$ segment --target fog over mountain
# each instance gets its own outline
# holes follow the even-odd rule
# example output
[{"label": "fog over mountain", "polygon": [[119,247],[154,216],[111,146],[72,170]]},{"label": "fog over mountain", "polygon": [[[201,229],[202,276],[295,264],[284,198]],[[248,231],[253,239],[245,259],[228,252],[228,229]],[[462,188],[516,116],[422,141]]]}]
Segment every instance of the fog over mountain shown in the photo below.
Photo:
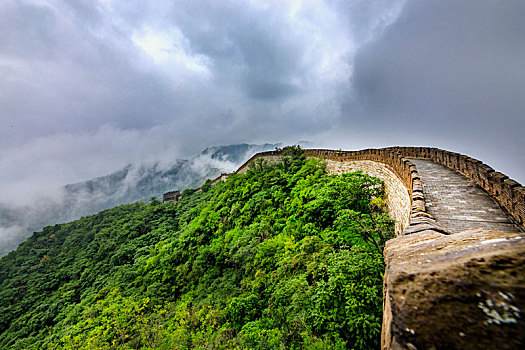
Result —
[{"label": "fog over mountain", "polygon": [[253,155],[258,152],[275,149],[279,144],[265,144],[259,145],[239,144],[237,145],[209,147],[197,155],[188,159],[181,159],[163,164],[157,163],[147,166],[140,164],[130,164],[108,175],[73,184],[65,185],[56,191],[60,194],[52,198],[43,198],[31,203],[21,206],[0,204],[0,256],[5,254],[14,248],[34,231],[39,231],[45,226],[69,221],[116,206],[141,200],[148,202],[152,196],[162,200],[162,193],[173,190],[183,190],[187,188],[197,188],[208,179],[213,179],[225,172],[232,172]]},{"label": "fog over mountain", "polygon": [[[0,222],[10,221],[18,208],[38,207],[52,212],[54,203],[62,201],[61,187],[114,173],[133,183],[143,169],[168,169],[175,159],[188,159],[209,146],[235,144],[293,143],[300,139],[312,140],[311,146],[352,149],[398,145],[422,145],[442,148],[474,156],[518,181],[525,184],[525,70],[522,63],[525,56],[525,1],[433,0],[250,0],[201,1],[171,0],[3,0],[0,4],[0,204],[4,209]],[[24,215],[28,219],[38,214],[27,210]]]}]

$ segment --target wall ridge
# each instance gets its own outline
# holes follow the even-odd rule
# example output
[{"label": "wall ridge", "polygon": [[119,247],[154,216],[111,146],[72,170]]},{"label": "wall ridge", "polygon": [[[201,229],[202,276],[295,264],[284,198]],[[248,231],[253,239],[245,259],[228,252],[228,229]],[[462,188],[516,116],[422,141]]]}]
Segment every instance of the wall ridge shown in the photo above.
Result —
[{"label": "wall ridge", "polygon": [[[307,157],[311,157],[343,162],[348,161],[373,161],[385,164],[399,179],[405,186],[409,193],[411,204],[409,216],[409,221],[407,225],[400,234],[404,235],[427,230],[433,230],[440,233],[450,234],[450,233],[436,222],[433,216],[426,211],[425,197],[424,197],[422,181],[418,173],[416,166],[405,157],[397,150],[384,148],[376,149],[371,148],[355,151],[349,151],[326,149],[302,149]],[[235,173],[242,173],[247,171],[250,164],[258,159],[271,159],[275,160],[282,156],[282,150],[276,150],[257,153],[244,163],[239,168]]]},{"label": "wall ridge", "polygon": [[[323,158],[337,161],[362,160],[369,160],[384,163],[394,172],[405,185],[409,191],[412,203],[409,225],[402,235],[414,233],[427,229],[431,229],[442,233],[451,234],[447,230],[440,226],[427,211],[422,182],[416,166],[407,158],[426,159],[445,166],[471,179],[494,199],[520,228],[525,231],[525,188],[520,183],[497,171],[481,161],[462,154],[431,147],[417,147],[394,146],[376,149],[370,148],[357,151],[349,151],[326,149],[307,149],[303,150],[308,157]],[[278,158],[281,154],[282,150],[276,150],[257,153],[239,167],[235,173],[240,173],[245,171],[254,160],[261,158]]]},{"label": "wall ridge", "polygon": [[385,148],[394,151],[398,151],[406,157],[411,158],[431,160],[435,163],[440,164],[463,175],[472,180],[495,200],[521,229],[525,232],[525,188],[521,184],[502,173],[496,171],[491,167],[481,161],[463,154],[452,152],[437,148],[425,147],[415,147],[396,146]]}]

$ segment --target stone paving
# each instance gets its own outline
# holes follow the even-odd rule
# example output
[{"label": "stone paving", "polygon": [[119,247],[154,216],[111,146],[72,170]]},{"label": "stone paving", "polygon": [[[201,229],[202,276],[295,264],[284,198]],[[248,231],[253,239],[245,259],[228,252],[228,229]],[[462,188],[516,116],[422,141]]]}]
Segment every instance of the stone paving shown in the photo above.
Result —
[{"label": "stone paving", "polygon": [[416,166],[422,181],[426,204],[428,213],[432,215],[441,226],[453,233],[480,227],[503,232],[520,232],[496,202],[485,192],[474,184],[471,180],[452,170],[428,160],[409,159]]}]

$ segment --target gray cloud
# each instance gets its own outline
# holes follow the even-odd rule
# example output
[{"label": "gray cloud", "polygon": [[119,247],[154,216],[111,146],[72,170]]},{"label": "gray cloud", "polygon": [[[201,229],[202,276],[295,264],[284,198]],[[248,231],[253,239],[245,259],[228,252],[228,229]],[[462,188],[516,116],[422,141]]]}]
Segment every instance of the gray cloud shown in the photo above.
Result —
[{"label": "gray cloud", "polygon": [[[170,98],[167,84],[154,73],[140,70],[132,60],[139,54],[124,35],[108,28],[107,21],[91,7],[92,15],[60,2],[43,5],[26,2],[8,2],[0,6],[4,7],[0,30],[7,39],[0,43],[0,73],[8,78],[0,82],[1,102],[5,123],[14,128],[1,127],[0,135],[2,144],[20,144],[35,136],[51,135],[62,132],[92,131],[105,124],[113,124],[124,129],[149,127],[166,121],[174,105]],[[86,1],[82,9],[89,8]]]},{"label": "gray cloud", "polygon": [[400,17],[378,38],[362,49],[356,57],[351,94],[346,95],[345,106],[348,127],[357,124],[369,133],[373,130],[386,134],[385,138],[392,142],[406,144],[431,144],[439,147],[451,149],[477,157],[523,182],[525,178],[524,138],[525,124],[525,71],[523,67],[525,23],[522,19],[525,14],[525,4],[519,1],[497,2],[462,1],[409,1]]},{"label": "gray cloud", "polygon": [[0,161],[3,171],[0,178],[1,201],[28,200],[35,192],[48,194],[63,184],[106,174],[130,162],[171,159],[197,152],[209,145],[242,142],[290,141],[309,137],[318,131],[330,129],[340,118],[339,89],[347,84],[350,73],[348,60],[355,52],[357,44],[335,4],[307,2],[301,5],[279,1],[272,4],[240,1],[210,2],[172,1],[15,1],[9,0],[0,3],[0,29],[3,34],[0,43],[0,104],[2,122],[0,128]]}]

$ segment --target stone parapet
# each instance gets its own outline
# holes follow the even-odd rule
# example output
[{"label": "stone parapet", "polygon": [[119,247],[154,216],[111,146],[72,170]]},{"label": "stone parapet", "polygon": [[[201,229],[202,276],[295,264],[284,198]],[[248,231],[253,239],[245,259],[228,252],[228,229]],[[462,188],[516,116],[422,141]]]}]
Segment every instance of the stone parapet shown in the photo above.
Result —
[{"label": "stone parapet", "polygon": [[221,173],[221,175],[220,175],[216,178],[211,181],[210,185],[213,186],[219,182],[222,181],[226,181],[228,177],[231,174],[227,173]]},{"label": "stone parapet", "polygon": [[522,349],[525,342],[525,323],[524,319],[525,301],[525,235],[521,233],[505,233],[482,229],[475,229],[451,235],[443,235],[433,230],[425,230],[393,239],[387,242],[384,252],[386,268],[384,281],[382,350],[393,349]]},{"label": "stone parapet", "polygon": [[324,159],[326,166],[326,170],[328,174],[338,174],[359,171],[378,178],[383,181],[384,191],[384,198],[386,209],[390,216],[395,222],[395,231],[396,235],[401,234],[408,225],[410,221],[411,203],[411,199],[408,191],[405,185],[400,180],[397,175],[393,172],[387,164],[375,161],[367,160],[347,160],[343,161]]},{"label": "stone parapet", "polygon": [[399,153],[408,158],[427,159],[456,171],[469,178],[488,193],[508,212],[515,222],[523,230],[525,230],[525,212],[524,187],[514,180],[508,178],[508,176],[496,171],[489,166],[480,161],[465,155],[436,148],[426,147],[404,147],[397,146],[385,148],[388,150]]}]

